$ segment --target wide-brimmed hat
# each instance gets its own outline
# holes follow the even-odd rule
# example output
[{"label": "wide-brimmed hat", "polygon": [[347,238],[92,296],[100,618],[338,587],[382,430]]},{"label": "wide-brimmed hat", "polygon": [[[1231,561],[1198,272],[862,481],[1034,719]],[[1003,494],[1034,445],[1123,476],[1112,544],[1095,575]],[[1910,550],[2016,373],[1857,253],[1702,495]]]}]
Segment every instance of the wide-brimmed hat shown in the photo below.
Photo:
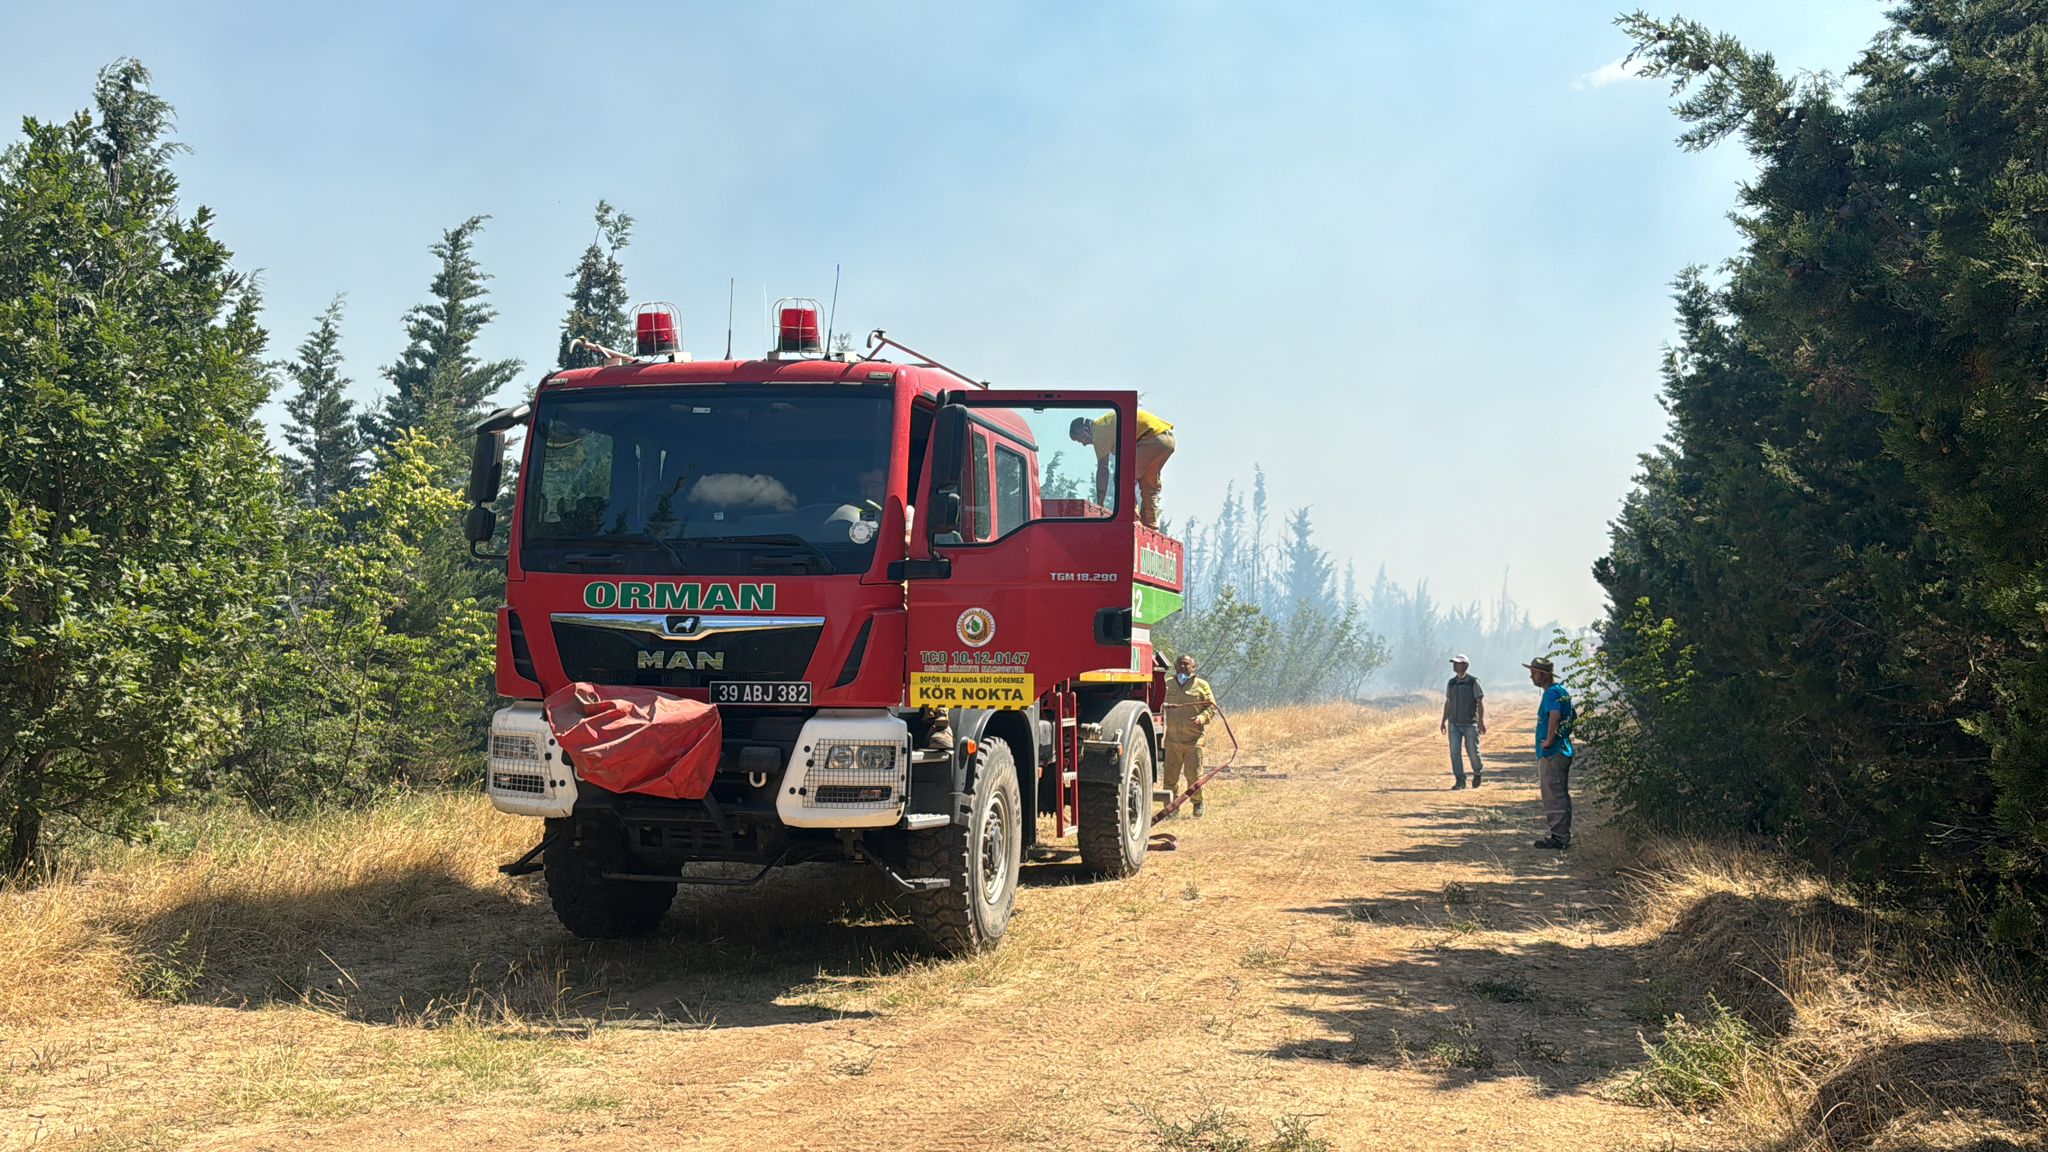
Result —
[{"label": "wide-brimmed hat", "polygon": [[1554,662],[1547,657],[1538,656],[1522,666],[1527,669],[1555,674]]}]

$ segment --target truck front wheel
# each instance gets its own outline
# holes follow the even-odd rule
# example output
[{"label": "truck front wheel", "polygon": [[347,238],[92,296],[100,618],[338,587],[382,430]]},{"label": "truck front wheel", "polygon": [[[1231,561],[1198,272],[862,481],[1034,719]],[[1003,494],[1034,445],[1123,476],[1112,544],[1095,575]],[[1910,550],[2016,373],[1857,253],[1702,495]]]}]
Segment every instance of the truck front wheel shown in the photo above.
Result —
[{"label": "truck front wheel", "polygon": [[1153,765],[1150,735],[1141,727],[1133,727],[1122,752],[1116,782],[1082,782],[1079,788],[1079,823],[1077,838],[1084,866],[1104,877],[1121,878],[1135,874],[1142,866],[1150,838]]},{"label": "truck front wheel", "polygon": [[964,826],[957,820],[941,827],[909,833],[907,861],[912,876],[945,878],[951,882],[944,889],[915,893],[908,899],[911,922],[933,947],[955,955],[991,949],[1001,941],[1012,913],[1022,858],[1023,827],[1021,801],[1013,753],[1004,740],[984,740],[974,757],[970,813]]},{"label": "truck front wheel", "polygon": [[550,841],[543,853],[543,873],[551,903],[560,922],[575,936],[586,939],[608,939],[648,935],[661,923],[676,896],[675,884],[607,879],[601,874],[624,856],[622,846],[599,834],[579,837],[572,818],[547,820]]}]

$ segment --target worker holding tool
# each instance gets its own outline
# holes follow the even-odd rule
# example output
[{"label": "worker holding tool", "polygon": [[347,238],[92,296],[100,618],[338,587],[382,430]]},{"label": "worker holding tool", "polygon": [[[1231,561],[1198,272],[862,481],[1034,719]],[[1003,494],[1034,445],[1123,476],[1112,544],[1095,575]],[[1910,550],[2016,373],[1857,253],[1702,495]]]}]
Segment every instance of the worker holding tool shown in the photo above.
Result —
[{"label": "worker holding tool", "polygon": [[[1148,527],[1157,529],[1163,467],[1176,448],[1172,424],[1143,409],[1138,409],[1135,469],[1140,497],[1139,519]],[[1112,411],[1097,419],[1076,417],[1070,425],[1070,438],[1080,444],[1092,446],[1096,455],[1095,498],[1097,504],[1109,507],[1110,469],[1117,442],[1117,413]]]},{"label": "worker holding tool", "polygon": [[1167,790],[1177,796],[1181,787],[1179,782],[1183,775],[1192,794],[1192,816],[1199,818],[1204,813],[1199,781],[1202,777],[1201,744],[1207,726],[1218,713],[1213,692],[1208,682],[1195,675],[1197,662],[1191,654],[1183,653],[1176,660],[1175,673],[1166,683],[1165,720],[1166,728],[1164,778]]}]

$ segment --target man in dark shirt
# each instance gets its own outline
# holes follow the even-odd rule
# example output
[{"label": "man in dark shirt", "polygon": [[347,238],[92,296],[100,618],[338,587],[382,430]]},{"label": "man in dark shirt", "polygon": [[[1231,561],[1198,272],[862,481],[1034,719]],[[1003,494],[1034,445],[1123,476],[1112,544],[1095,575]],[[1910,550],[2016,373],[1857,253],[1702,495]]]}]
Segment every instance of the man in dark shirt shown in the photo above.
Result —
[{"label": "man in dark shirt", "polygon": [[1485,732],[1483,691],[1478,680],[1468,674],[1469,660],[1461,654],[1451,657],[1451,666],[1454,674],[1447,683],[1445,703],[1440,731],[1448,733],[1451,762],[1454,778],[1453,791],[1467,787],[1463,758],[1468,749],[1472,762],[1471,785],[1476,788],[1483,784],[1483,763],[1478,742]]}]

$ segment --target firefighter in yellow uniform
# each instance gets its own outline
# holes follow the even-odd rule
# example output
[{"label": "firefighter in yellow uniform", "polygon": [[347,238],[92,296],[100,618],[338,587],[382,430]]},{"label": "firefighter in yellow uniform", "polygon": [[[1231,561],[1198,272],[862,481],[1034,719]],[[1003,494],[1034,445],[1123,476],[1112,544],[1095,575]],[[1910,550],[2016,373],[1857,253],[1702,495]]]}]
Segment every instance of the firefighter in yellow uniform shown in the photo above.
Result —
[{"label": "firefighter in yellow uniform", "polygon": [[[1176,449],[1173,424],[1146,410],[1140,408],[1137,412],[1136,458],[1132,463],[1140,496],[1139,518],[1148,527],[1158,529],[1160,495],[1163,490],[1163,468]],[[1070,425],[1070,438],[1079,444],[1092,446],[1097,459],[1094,487],[1096,504],[1110,507],[1111,462],[1117,446],[1117,414],[1113,411],[1093,420],[1077,416]]]},{"label": "firefighter in yellow uniform", "polygon": [[1166,685],[1164,782],[1168,791],[1178,796],[1184,787],[1193,788],[1192,815],[1199,818],[1203,812],[1202,795],[1197,785],[1202,773],[1201,743],[1207,726],[1217,715],[1213,691],[1208,683],[1195,675],[1196,662],[1193,656],[1184,653],[1176,660],[1175,675],[1169,678]]}]

